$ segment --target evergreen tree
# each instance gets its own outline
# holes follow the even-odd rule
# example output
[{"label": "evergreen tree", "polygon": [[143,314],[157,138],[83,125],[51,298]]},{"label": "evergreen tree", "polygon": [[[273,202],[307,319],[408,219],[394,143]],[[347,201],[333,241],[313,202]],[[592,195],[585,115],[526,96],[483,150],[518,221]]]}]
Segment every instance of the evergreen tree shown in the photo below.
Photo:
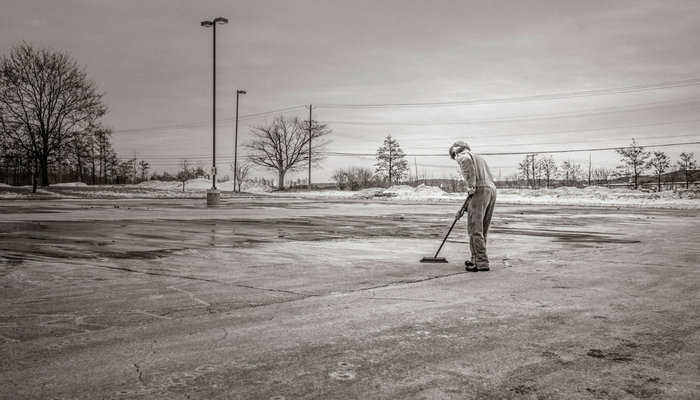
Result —
[{"label": "evergreen tree", "polygon": [[409,170],[409,166],[402,149],[401,149],[397,140],[388,135],[383,144],[377,151],[376,156],[377,162],[375,165],[376,168],[375,173],[380,179],[388,181],[390,183],[399,183]]}]

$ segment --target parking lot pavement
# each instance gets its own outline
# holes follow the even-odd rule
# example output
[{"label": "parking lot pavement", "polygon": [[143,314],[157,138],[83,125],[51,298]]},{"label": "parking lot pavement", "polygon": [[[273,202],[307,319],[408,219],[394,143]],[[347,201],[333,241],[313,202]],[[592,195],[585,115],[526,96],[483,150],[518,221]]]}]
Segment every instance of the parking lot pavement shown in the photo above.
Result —
[{"label": "parking lot pavement", "polygon": [[451,262],[443,264],[420,264],[422,256],[433,256],[453,218],[456,204],[297,199],[231,199],[214,208],[189,200],[128,200],[69,200],[40,203],[4,201],[0,205],[0,393],[7,398],[238,398],[242,399],[537,398],[697,398],[700,393],[700,307],[698,263],[700,256],[697,211],[498,205],[489,239],[490,273],[466,273],[461,262],[469,257],[466,227],[458,225],[440,254]]}]

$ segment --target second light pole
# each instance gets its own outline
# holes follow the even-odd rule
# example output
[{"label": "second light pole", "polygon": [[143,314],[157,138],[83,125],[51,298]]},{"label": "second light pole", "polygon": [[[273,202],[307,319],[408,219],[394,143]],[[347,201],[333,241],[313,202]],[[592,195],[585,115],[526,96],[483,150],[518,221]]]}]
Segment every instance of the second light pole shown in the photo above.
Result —
[{"label": "second light pole", "polygon": [[237,142],[238,120],[238,113],[239,95],[247,93],[243,90],[237,90],[236,107],[235,122],[234,145],[234,187],[233,192],[237,192],[237,176],[238,172],[237,165]]},{"label": "second light pole", "polygon": [[228,19],[222,17],[218,17],[212,21],[205,21],[201,22],[201,26],[213,28],[213,154],[212,177],[212,189],[207,191],[207,205],[218,205],[220,198],[220,191],[216,189],[216,111],[216,24],[224,24],[228,23]]}]

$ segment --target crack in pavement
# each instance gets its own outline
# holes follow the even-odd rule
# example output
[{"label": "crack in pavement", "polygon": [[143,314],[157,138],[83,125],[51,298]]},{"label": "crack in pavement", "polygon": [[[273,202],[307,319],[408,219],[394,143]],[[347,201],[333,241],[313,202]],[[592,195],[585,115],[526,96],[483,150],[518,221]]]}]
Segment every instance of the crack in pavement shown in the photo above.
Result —
[{"label": "crack in pavement", "polygon": [[375,289],[388,288],[388,287],[397,286],[408,284],[420,283],[442,278],[451,277],[453,276],[466,274],[469,272],[463,271],[458,272],[444,275],[440,275],[432,276],[426,278],[411,280],[406,280],[394,282],[387,283],[387,284],[370,287],[354,289],[342,293],[350,293],[366,291],[371,291]]},{"label": "crack in pavement", "polygon": [[[408,301],[423,302],[436,303],[444,303],[447,301],[437,300],[418,299],[410,298],[388,297],[376,297],[372,296],[374,297],[370,297],[370,299],[375,300],[387,300]],[[446,302],[449,303],[455,303],[453,302]]]},{"label": "crack in pavement", "polygon": [[138,379],[141,384],[145,383],[144,382],[142,378],[142,372],[141,372],[139,364],[135,363],[134,362],[134,367],[135,367],[138,374]]},{"label": "crack in pavement", "polygon": [[147,356],[143,359],[133,364],[138,374],[138,379],[141,384],[144,384],[143,377],[143,372],[141,369],[141,364],[145,362],[151,358],[153,356],[155,344],[158,342],[154,339],[152,343],[151,342],[150,350]]},{"label": "crack in pavement", "polygon": [[[317,294],[305,293],[301,293],[290,291],[279,289],[263,288],[246,285],[240,284],[231,284],[231,285],[239,287],[257,290],[283,293],[296,295],[304,298],[322,296],[324,295]],[[300,299],[295,299],[296,301]]]},{"label": "crack in pavement", "polygon": [[208,279],[195,277],[176,275],[167,274],[150,272],[144,271],[140,271],[124,267],[115,267],[106,265],[90,264],[96,267],[101,268],[116,270],[133,273],[155,276],[171,277],[191,280],[208,282],[213,283],[224,283],[219,281]]},{"label": "crack in pavement", "polygon": [[205,301],[199,299],[195,297],[193,293],[178,288],[173,286],[169,286],[166,288],[182,292],[188,295],[191,299],[204,305],[208,307],[212,305],[211,304]]},{"label": "crack in pavement", "polygon": [[171,320],[174,319],[165,315],[161,315],[153,313],[148,311],[142,310],[136,310],[133,312],[149,316],[156,318],[163,319]]}]

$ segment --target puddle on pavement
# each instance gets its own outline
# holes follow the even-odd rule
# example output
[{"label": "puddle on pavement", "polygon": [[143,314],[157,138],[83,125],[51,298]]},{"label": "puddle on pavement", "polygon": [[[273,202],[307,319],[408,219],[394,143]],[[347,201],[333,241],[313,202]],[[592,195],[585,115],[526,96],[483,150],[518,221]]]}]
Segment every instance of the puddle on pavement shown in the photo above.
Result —
[{"label": "puddle on pavement", "polygon": [[[0,226],[0,257],[7,263],[15,263],[32,256],[65,259],[75,258],[80,259],[102,258],[123,260],[132,259],[156,259],[170,256],[175,251],[211,248],[231,249],[287,241],[323,241],[372,238],[399,238],[437,240],[443,237],[452,220],[453,215],[410,213],[404,212],[380,215],[342,216],[344,215],[297,217],[271,220],[267,219],[133,220],[9,222]],[[495,216],[491,232],[503,236],[511,235],[550,238],[554,241],[575,244],[599,243],[620,244],[638,243],[619,234],[569,229],[573,226],[585,228],[593,220],[600,222],[601,215],[579,215],[573,220],[565,210],[533,209],[524,214],[517,209],[503,212]],[[466,237],[466,225],[460,221],[450,240]],[[292,205],[280,203],[270,206],[288,208]]]},{"label": "puddle on pavement", "polygon": [[590,232],[582,232],[540,229],[528,229],[512,228],[494,227],[489,231],[493,233],[528,236],[549,237],[553,238],[557,242],[565,242],[569,243],[578,242],[608,243],[615,244],[624,244],[639,243],[639,240],[633,240],[614,238],[607,234]]},{"label": "puddle on pavement", "polygon": [[31,256],[65,259],[107,258],[116,259],[155,259],[169,256],[172,252],[190,248],[233,248],[282,241],[318,241],[374,237],[414,238],[419,237],[431,237],[442,233],[444,227],[432,223],[427,226],[417,215],[412,222],[402,219],[397,220],[394,214],[380,217],[353,217],[299,218],[283,219],[272,221],[264,220],[160,220],[156,222],[139,220],[119,221],[55,221],[43,222],[39,225],[29,222],[6,223],[0,229],[3,240],[0,244],[0,257],[11,263]]}]

